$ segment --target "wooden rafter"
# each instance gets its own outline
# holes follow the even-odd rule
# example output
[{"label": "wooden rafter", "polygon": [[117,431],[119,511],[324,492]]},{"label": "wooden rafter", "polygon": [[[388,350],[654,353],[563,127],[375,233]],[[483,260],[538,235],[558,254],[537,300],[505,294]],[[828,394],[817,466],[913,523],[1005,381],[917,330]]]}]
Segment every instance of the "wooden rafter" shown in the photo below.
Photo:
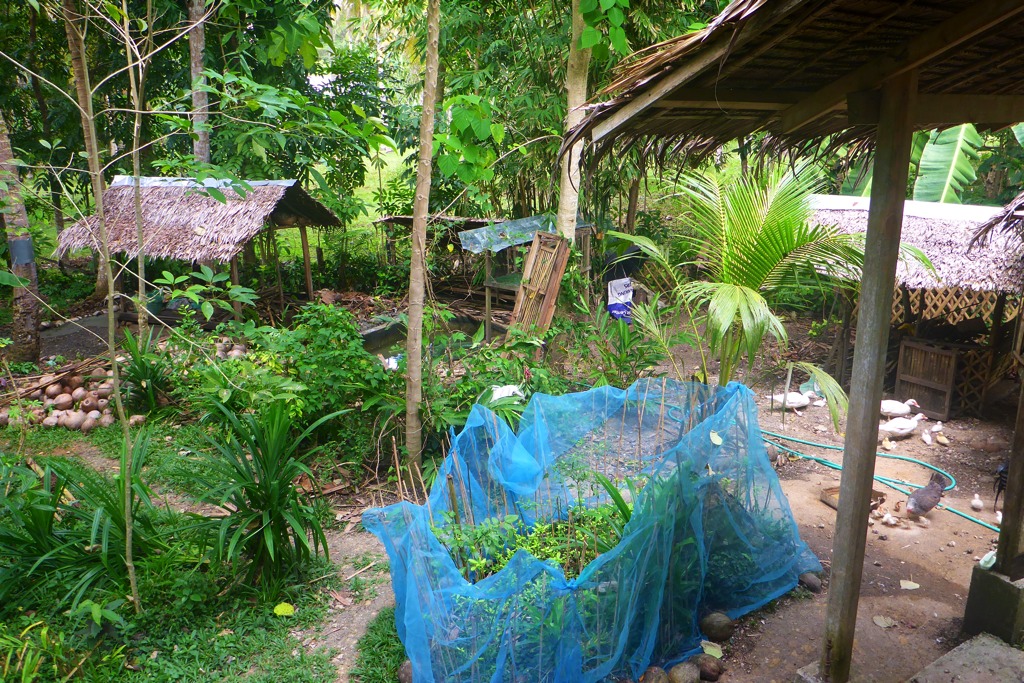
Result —
[{"label": "wooden rafter", "polygon": [[825,86],[803,101],[781,113],[783,133],[792,133],[842,105],[848,94],[873,88],[883,81],[909,71],[955,50],[968,41],[1024,12],[1024,4],[1018,0],[989,0],[978,3],[924,32],[901,48],[898,52],[869,61],[856,70]]}]

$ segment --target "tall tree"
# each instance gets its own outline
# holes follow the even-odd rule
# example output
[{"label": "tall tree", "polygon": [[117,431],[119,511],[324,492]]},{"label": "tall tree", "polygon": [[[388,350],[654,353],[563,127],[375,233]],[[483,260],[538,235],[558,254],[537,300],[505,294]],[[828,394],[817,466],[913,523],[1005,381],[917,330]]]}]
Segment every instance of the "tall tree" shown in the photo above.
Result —
[{"label": "tall tree", "polygon": [[435,111],[437,96],[440,20],[440,0],[427,0],[427,42],[424,83],[419,138],[419,150],[411,235],[412,252],[411,257],[408,317],[406,403],[406,444],[410,468],[419,468],[422,455],[422,423],[420,413],[422,397],[422,335],[426,272],[425,259],[426,228],[429,209]]},{"label": "tall tree", "polygon": [[[587,99],[588,76],[591,53],[591,48],[582,48],[581,37],[586,26],[580,7],[580,0],[572,0],[571,13],[572,28],[565,82],[567,109],[565,121],[565,130],[569,131],[582,122],[584,115],[583,107]],[[570,240],[574,240],[579,200],[580,176],[580,167],[579,163],[583,145],[582,140],[574,145],[561,159],[561,173],[556,225],[558,233]]]},{"label": "tall tree", "polygon": [[26,208],[20,194],[18,176],[8,130],[2,111],[0,111],[0,210],[3,210],[13,274],[28,285],[14,288],[13,297],[13,347],[11,353],[11,360],[34,362],[38,360],[40,351],[39,332],[39,307],[37,270],[33,252],[33,245]]},{"label": "tall tree", "polygon": [[205,83],[204,71],[205,67],[205,28],[206,16],[205,0],[188,0],[188,19],[191,26],[188,39],[190,58],[190,71],[192,82],[193,123],[195,134],[193,141],[193,152],[196,160],[204,164],[209,164],[211,160],[210,133],[208,126],[209,110],[208,94],[203,87]]}]

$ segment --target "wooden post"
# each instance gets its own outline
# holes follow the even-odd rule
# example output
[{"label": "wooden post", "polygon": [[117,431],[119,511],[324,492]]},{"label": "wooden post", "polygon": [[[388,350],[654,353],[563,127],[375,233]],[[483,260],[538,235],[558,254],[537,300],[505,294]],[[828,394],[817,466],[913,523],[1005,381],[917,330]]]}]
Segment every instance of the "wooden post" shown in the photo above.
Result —
[{"label": "wooden post", "polygon": [[311,271],[311,260],[307,229],[305,225],[300,225],[299,229],[302,249],[305,280],[307,293],[309,302],[313,300],[313,287]]},{"label": "wooden post", "polygon": [[[237,253],[230,261],[230,281],[233,286],[238,286],[240,283],[238,261]],[[234,314],[235,320],[240,322],[242,319],[242,310],[241,303],[237,301],[233,301],[232,306],[234,310]]]},{"label": "wooden post", "polygon": [[492,277],[492,259],[491,252],[485,249],[485,278],[484,282],[485,302],[485,323],[485,341],[490,342],[492,338],[493,330],[491,301],[492,291],[489,283]]},{"label": "wooden post", "polygon": [[[1024,385],[1019,399],[1005,492],[1003,514],[1003,521],[1000,527],[999,541],[997,551],[997,571],[1008,576],[1013,580],[1020,579],[1014,572],[1014,560],[1024,552]],[[990,343],[994,360],[996,338],[1001,330],[1006,297],[1005,293],[1000,292],[993,318],[992,333]]]},{"label": "wooden post", "polygon": [[279,302],[283,316],[285,304],[284,294],[280,266],[280,256],[276,236],[276,230],[271,228],[270,237],[273,248],[273,252],[278,293]]},{"label": "wooden post", "polygon": [[913,128],[911,118],[917,91],[917,75],[915,71],[892,78],[883,85],[874,164],[857,329],[839,501],[833,550],[831,581],[822,655],[818,674],[826,681],[845,683],[849,680],[859,595],[862,576],[876,452],[880,402],[883,390],[883,379],[899,243],[901,232]]}]

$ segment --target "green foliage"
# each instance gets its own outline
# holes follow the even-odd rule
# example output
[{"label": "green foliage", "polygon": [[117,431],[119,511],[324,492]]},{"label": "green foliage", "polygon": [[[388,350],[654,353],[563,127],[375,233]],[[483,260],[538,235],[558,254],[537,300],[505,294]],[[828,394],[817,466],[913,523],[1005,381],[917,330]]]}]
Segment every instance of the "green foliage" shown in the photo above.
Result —
[{"label": "green foliage", "polygon": [[960,198],[966,186],[976,180],[975,163],[979,158],[978,150],[985,142],[972,124],[968,123],[946,129],[933,131],[921,155],[918,176],[914,185],[913,199],[923,201],[961,203]]},{"label": "green foliage", "polygon": [[38,273],[40,295],[55,309],[59,312],[63,312],[76,305],[88,299],[94,294],[96,281],[94,277],[85,272],[77,270],[70,270],[66,272],[56,268],[39,268]]},{"label": "green foliage", "polygon": [[[229,283],[230,274],[224,271],[214,272],[208,265],[200,265],[200,271],[191,272],[190,276],[182,275],[176,276],[168,271],[163,271],[162,277],[154,279],[154,284],[168,289],[168,299],[184,298],[191,302],[201,313],[206,320],[210,320],[217,307],[228,313],[234,313],[233,305],[254,306],[257,296],[251,288]],[[214,188],[208,188],[209,193],[220,192]]]},{"label": "green foliage", "polygon": [[206,455],[202,500],[223,507],[229,513],[219,520],[211,521],[218,533],[218,548],[222,559],[234,564],[239,572],[244,568],[249,579],[268,585],[303,569],[320,551],[327,552],[326,541],[319,518],[308,496],[295,485],[296,480],[304,476],[312,481],[314,476],[304,461],[312,452],[300,454],[298,449],[316,429],[340,413],[324,416],[297,436],[286,403],[277,401],[259,413],[246,413],[238,416],[218,404],[227,426],[225,435],[207,439],[213,451]]},{"label": "green foliage", "polygon": [[467,579],[477,582],[502,570],[517,551],[524,550],[538,559],[558,565],[569,579],[578,576],[585,566],[600,554],[613,548],[620,540],[625,523],[629,520],[632,508],[620,496],[613,503],[589,507],[581,503],[568,508],[560,518],[537,522],[531,527],[526,526],[518,515],[488,518],[473,525],[458,521],[449,512],[444,523],[434,531],[438,539],[449,551],[456,565]]},{"label": "green foliage", "polygon": [[380,611],[367,627],[366,633],[360,638],[356,646],[358,652],[355,666],[350,673],[356,683],[391,683],[397,679],[398,671],[406,657],[404,646],[399,638],[395,624],[395,608],[389,607]]},{"label": "green foliage", "polygon": [[145,336],[136,336],[129,330],[125,329],[122,347],[127,360],[118,367],[123,381],[122,386],[127,401],[140,406],[148,412],[154,412],[160,405],[160,398],[169,394],[171,387],[171,359],[165,348],[161,348],[159,341],[159,330],[151,327]]},{"label": "green foliage", "polygon": [[[51,458],[41,479],[31,470],[10,461],[0,462],[0,488],[5,492],[0,513],[0,600],[12,604],[30,604],[44,595],[55,605],[77,605],[91,591],[112,585],[122,585],[126,575],[123,559],[125,539],[125,477],[118,473],[112,480],[79,463]],[[138,560],[168,551],[167,541],[173,530],[166,528],[151,500],[151,492],[142,481],[141,474],[149,446],[148,435],[141,430],[133,443],[133,466],[130,477],[134,518],[133,546]],[[125,472],[125,453],[122,449],[120,472]]]},{"label": "green foliage", "polygon": [[[621,388],[627,387],[643,375],[652,376],[659,374],[656,367],[668,358],[667,348],[674,346],[677,339],[670,340],[664,347],[654,339],[648,338],[640,327],[612,317],[604,307],[600,307],[592,316],[593,328],[587,340],[598,353],[598,361],[591,371],[590,378],[594,386],[610,385]],[[592,315],[581,297],[580,308],[588,315]]]}]

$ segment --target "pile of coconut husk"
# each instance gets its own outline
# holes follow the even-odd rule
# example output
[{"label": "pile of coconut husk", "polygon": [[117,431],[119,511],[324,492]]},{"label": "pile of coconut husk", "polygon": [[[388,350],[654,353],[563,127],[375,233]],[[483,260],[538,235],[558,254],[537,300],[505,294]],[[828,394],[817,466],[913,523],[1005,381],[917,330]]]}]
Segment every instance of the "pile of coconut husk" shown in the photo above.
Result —
[{"label": "pile of coconut husk", "polygon": [[[97,357],[73,365],[59,372],[20,379],[16,389],[0,398],[0,415],[0,427],[15,424],[41,425],[45,427],[63,427],[67,429],[87,433],[98,426],[109,426],[115,422],[111,401],[113,396],[112,371],[106,368],[107,358]],[[145,416],[132,416],[131,420],[137,423],[144,421]]]}]

